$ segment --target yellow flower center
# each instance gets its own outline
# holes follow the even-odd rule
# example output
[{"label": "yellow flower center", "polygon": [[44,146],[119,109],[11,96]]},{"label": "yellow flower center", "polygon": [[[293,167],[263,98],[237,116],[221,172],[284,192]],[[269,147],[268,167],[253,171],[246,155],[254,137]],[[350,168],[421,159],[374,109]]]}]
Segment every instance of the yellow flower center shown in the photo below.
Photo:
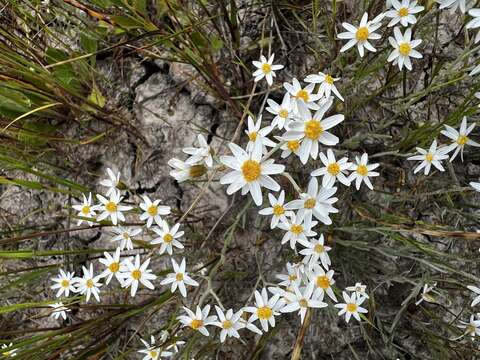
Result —
[{"label": "yellow flower center", "polygon": [[411,50],[411,47],[409,43],[403,42],[405,43],[400,44],[399,47],[399,53],[404,56],[408,56]]},{"label": "yellow flower center", "polygon": [[312,119],[305,122],[304,133],[307,138],[313,140],[318,140],[323,132],[323,128],[319,120]]},{"label": "yellow flower center", "polygon": [[64,288],[65,288],[69,287],[70,283],[69,280],[65,279],[64,278],[61,282],[61,286]]},{"label": "yellow flower center", "polygon": [[285,211],[282,205],[279,205],[277,204],[273,206],[273,213],[275,216],[279,216],[283,215]]},{"label": "yellow flower center", "polygon": [[333,85],[334,81],[333,77],[331,75],[327,74],[325,76],[325,82],[330,85]]},{"label": "yellow flower center", "polygon": [[194,165],[189,168],[189,176],[192,178],[197,178],[202,176],[206,173],[207,169],[204,165]]},{"label": "yellow flower center", "polygon": [[293,281],[297,280],[298,276],[297,278],[297,275],[289,275],[288,277],[289,281]]},{"label": "yellow flower center", "polygon": [[168,233],[164,235],[163,239],[165,243],[171,243],[173,240],[173,236],[169,233]]},{"label": "yellow flower center", "polygon": [[302,299],[299,301],[299,305],[304,308],[307,308],[308,306],[308,301],[306,299]]},{"label": "yellow flower center", "polygon": [[88,279],[86,282],[86,286],[89,288],[91,288],[95,285],[94,284],[92,279]]},{"label": "yellow flower center", "polygon": [[184,277],[184,274],[182,273],[177,273],[176,276],[176,281],[183,281]]},{"label": "yellow flower center", "polygon": [[263,320],[267,320],[272,316],[272,312],[273,313],[271,308],[265,306],[257,309],[257,315],[259,319]]},{"label": "yellow flower center", "polygon": [[230,320],[226,320],[222,322],[222,325],[223,329],[228,329],[232,328],[233,325],[231,321]]},{"label": "yellow flower center", "polygon": [[86,205],[84,206],[83,206],[81,210],[82,214],[87,215],[89,215],[90,211],[90,206]]},{"label": "yellow flower center", "polygon": [[350,312],[356,312],[357,310],[357,305],[354,303],[348,303],[346,306],[347,311]]},{"label": "yellow flower center", "polygon": [[314,247],[314,251],[319,254],[323,253],[324,251],[324,246],[320,245],[321,244],[316,244]]},{"label": "yellow flower center", "polygon": [[114,202],[110,201],[105,205],[105,209],[109,212],[112,213],[117,211],[117,204]]},{"label": "yellow flower center", "polygon": [[457,140],[457,144],[462,145],[462,146],[466,144],[468,140],[468,137],[465,135],[460,135]]},{"label": "yellow flower center", "polygon": [[293,234],[298,235],[302,233],[303,231],[304,230],[302,225],[294,224],[293,224],[290,229],[290,230]]},{"label": "yellow flower center", "polygon": [[150,352],[148,353],[150,357],[154,360],[156,360],[158,356],[158,352],[154,350],[150,350],[152,351],[148,351]]},{"label": "yellow flower center", "polygon": [[298,140],[292,140],[287,142],[287,146],[290,151],[294,152],[299,149],[300,144]]},{"label": "yellow flower center", "polygon": [[316,279],[316,283],[317,287],[319,287],[325,290],[326,288],[327,290],[330,286],[330,279],[325,275],[321,276],[318,276]]},{"label": "yellow flower center", "polygon": [[242,173],[244,177],[245,181],[250,182],[257,180],[260,177],[261,173],[261,167],[260,163],[254,160],[247,160],[242,164],[241,169]]},{"label": "yellow flower center", "polygon": [[335,176],[340,172],[340,167],[337,162],[330,164],[327,167],[327,172],[332,175]]},{"label": "yellow flower center", "polygon": [[203,322],[204,321],[195,319],[191,321],[190,326],[192,329],[196,330],[202,327],[203,326]]},{"label": "yellow flower center", "polygon": [[152,217],[157,215],[158,211],[157,213],[157,206],[152,204],[153,205],[150,205],[147,209],[147,211],[148,215],[152,216]]},{"label": "yellow flower center", "polygon": [[119,263],[117,262],[112,262],[108,267],[109,271],[113,273],[118,272],[120,267]]},{"label": "yellow flower center", "polygon": [[262,64],[262,71],[266,74],[272,71],[271,69],[271,65],[267,63],[263,63],[265,64]]},{"label": "yellow flower center", "polygon": [[398,14],[400,17],[404,17],[409,15],[409,11],[408,8],[403,7],[398,10]]},{"label": "yellow flower center", "polygon": [[308,102],[309,100],[309,95],[307,91],[303,89],[300,89],[295,96],[297,99],[301,99],[305,102]]},{"label": "yellow flower center", "polygon": [[366,176],[368,173],[368,169],[366,165],[358,165],[357,170],[356,170],[358,174],[360,174],[362,176]]},{"label": "yellow flower center", "polygon": [[142,274],[140,270],[138,269],[136,269],[131,272],[131,275],[133,279],[138,281],[141,278]]},{"label": "yellow flower center", "polygon": [[125,240],[129,240],[130,238],[130,236],[128,232],[124,232],[122,235],[122,236]]},{"label": "yellow flower center", "polygon": [[287,118],[289,114],[289,112],[287,110],[283,109],[281,109],[278,113],[279,116],[283,118]]},{"label": "yellow flower center", "polygon": [[433,160],[433,155],[431,153],[427,153],[425,157],[425,160],[428,162],[432,162]]},{"label": "yellow flower center", "polygon": [[258,133],[256,131],[252,131],[254,132],[251,132],[248,134],[249,140],[255,142],[257,138]]},{"label": "yellow flower center", "polygon": [[369,35],[369,31],[367,27],[361,27],[357,29],[356,33],[356,37],[357,41],[365,41],[367,40]]},{"label": "yellow flower center", "polygon": [[316,199],[312,198],[308,199],[304,202],[304,208],[307,209],[311,209],[315,207],[316,203]]}]

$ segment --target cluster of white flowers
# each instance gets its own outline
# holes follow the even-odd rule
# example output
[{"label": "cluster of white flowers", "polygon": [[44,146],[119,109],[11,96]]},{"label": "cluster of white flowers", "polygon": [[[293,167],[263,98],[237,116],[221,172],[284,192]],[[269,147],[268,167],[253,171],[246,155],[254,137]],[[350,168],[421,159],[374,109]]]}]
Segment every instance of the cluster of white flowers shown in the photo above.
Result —
[{"label": "cluster of white flowers", "polygon": [[[337,190],[333,185],[338,181],[347,187],[354,180],[358,190],[363,181],[372,190],[370,178],[380,174],[374,171],[380,164],[368,164],[368,154],[362,154],[353,164],[345,157],[337,161],[331,148],[321,153],[321,146],[333,146],[339,143],[339,138],[328,131],[344,120],[344,115],[337,114],[325,117],[334,102],[332,94],[342,101],[342,97],[333,83],[339,79],[323,73],[309,75],[304,79],[307,84],[304,88],[296,78],[292,79],[292,83],[284,83],[285,92],[281,105],[269,98],[267,111],[274,115],[272,122],[263,128],[261,113],[256,120],[249,115],[246,133],[248,140],[245,149],[234,143],[227,144],[232,154],[220,156],[217,162],[230,170],[220,178],[220,183],[228,186],[226,191],[229,195],[241,190],[242,195],[249,193],[257,207],[263,204],[262,187],[274,192],[280,191],[279,197],[268,192],[270,206],[260,210],[259,214],[271,217],[270,227],[283,230],[282,244],[288,243],[295,252],[298,243],[304,247],[299,253],[304,256],[302,263],[287,265],[288,275],[277,275],[281,282],[276,286],[254,291],[255,305],[240,308],[237,312],[233,309],[224,310],[221,306],[215,305],[216,315],[210,315],[211,305],[197,306],[194,311],[184,306],[185,314],[177,317],[183,325],[208,336],[208,326],[220,327],[220,342],[225,341],[226,337],[240,337],[239,330],[246,329],[259,334],[275,326],[275,317],[283,313],[298,311],[302,324],[309,308],[321,308],[329,306],[323,301],[325,294],[336,303],[337,299],[332,286],[335,282],[333,278],[334,270],[330,269],[331,262],[328,252],[331,248],[325,244],[324,236],[313,231],[319,221],[327,225],[332,223],[329,214],[339,212],[333,205],[338,199],[333,197]],[[290,180],[290,175],[285,172],[285,165],[276,164],[271,155],[282,149],[282,160],[294,153],[304,165],[310,160],[320,158],[324,166],[313,171],[305,192],[299,190],[297,199],[285,203],[285,192],[271,176],[283,174]],[[357,284],[352,287],[347,287],[343,293],[344,302],[335,305],[348,322],[352,316],[360,321],[360,314],[368,311],[360,305],[368,298],[363,285]],[[275,56],[271,55],[268,61],[262,56],[259,62],[253,62],[258,69],[253,75],[259,80],[264,76],[271,86],[271,72],[281,67],[271,64]],[[275,130],[285,131],[281,135],[271,136]],[[321,186],[316,177],[322,177]],[[254,324],[258,319],[260,326]],[[241,316],[247,313],[251,316]]]},{"label": "cluster of white flowers", "polygon": [[[432,143],[428,151],[418,147],[416,148],[420,155],[415,155],[408,158],[408,160],[422,161],[414,170],[414,174],[423,169],[425,175],[429,174],[432,165],[440,171],[446,171],[441,163],[441,161],[450,158],[450,161],[453,161],[460,151],[461,159],[463,163],[463,155],[464,147],[468,145],[476,147],[480,147],[480,144],[469,138],[469,135],[476,125],[473,123],[468,125],[466,117],[463,118],[458,131],[449,125],[445,125],[445,130],[441,130],[441,134],[447,137],[452,142],[448,145],[438,147],[436,138]],[[453,151],[453,156],[448,154]]]},{"label": "cluster of white flowers", "polygon": [[[92,194],[83,195],[83,203],[72,206],[78,213],[78,226],[84,222],[91,226],[103,220],[110,220],[114,226],[111,241],[118,246],[113,253],[104,252],[104,257],[98,261],[103,270],[95,275],[93,262],[86,266],[82,266],[83,277],[75,277],[75,273],[60,269],[57,277],[51,278],[54,283],[51,288],[56,291],[56,297],[68,297],[72,294],[83,294],[87,303],[92,296],[100,302],[101,286],[109,284],[114,277],[122,288],[129,288],[131,297],[135,296],[140,285],[144,286],[149,289],[155,289],[154,281],[158,278],[149,268],[150,257],[143,261],[138,253],[133,256],[123,252],[134,249],[133,239],[143,232],[151,234],[150,244],[157,245],[160,254],[167,253],[172,256],[175,248],[184,249],[181,239],[185,232],[179,230],[180,224],[169,225],[165,217],[171,213],[170,207],[161,205],[159,199],[154,201],[143,195],[138,207],[122,204],[122,194],[120,178],[120,173],[115,174],[111,169],[107,169],[108,178],[99,183],[108,188],[104,195],[96,194],[99,204],[93,204]],[[169,274],[161,281],[159,285],[170,285],[172,294],[178,288],[183,297],[187,296],[186,286],[200,286],[197,282],[190,277],[186,270],[186,259],[182,258],[180,264],[172,257],[171,260],[173,272]],[[50,315],[56,319],[61,317],[65,320],[70,309],[62,301],[50,305],[53,309]],[[150,346],[145,342],[147,349],[142,351],[146,354],[145,359],[152,359],[172,353],[171,351],[157,352],[153,342]],[[200,155],[203,161],[209,163],[208,156],[204,156],[189,148],[184,151],[193,155],[186,163],[195,163]],[[144,227],[131,227],[126,224],[126,216],[135,217],[145,223]],[[199,142],[205,139],[199,136]]]},{"label": "cluster of white flowers", "polygon": [[[300,263],[286,264],[287,274],[276,275],[280,281],[277,285],[254,291],[255,304],[242,307],[238,310],[231,309],[225,310],[221,304],[214,304],[216,315],[210,315],[211,304],[194,306],[195,312],[184,306],[185,314],[177,317],[180,323],[208,337],[210,325],[218,328],[221,343],[228,337],[240,338],[239,330],[246,329],[258,334],[275,326],[275,318],[283,313],[298,312],[302,324],[309,309],[328,307],[326,296],[348,323],[352,316],[359,321],[366,310],[362,305],[368,297],[365,284],[357,283],[341,291],[334,287],[334,273],[325,236],[314,231],[317,224],[332,225],[331,215],[340,211],[332,205],[338,202],[336,182],[348,187],[354,182],[358,191],[363,183],[373,191],[371,178],[378,176],[378,163],[369,163],[368,153],[357,154],[353,162],[331,149],[341,141],[331,131],[345,119],[343,114],[330,114],[334,101],[345,101],[335,84],[341,79],[328,72],[319,72],[304,77],[305,87],[295,78],[283,84],[285,92],[280,103],[268,98],[266,111],[275,116],[267,125],[261,115],[248,117],[245,149],[234,143],[227,144],[232,155],[217,156],[203,135],[197,135],[198,145],[182,149],[189,156],[185,161],[173,158],[167,162],[172,168],[170,175],[180,182],[200,178],[210,169],[229,171],[219,179],[220,184],[227,185],[226,193],[230,195],[240,190],[242,195],[250,194],[256,206],[262,206],[264,198],[262,188],[268,189],[269,206],[259,210],[259,214],[270,217],[270,228],[283,231],[282,244],[286,244],[297,254],[297,245],[302,247],[298,252],[303,258]],[[68,297],[72,294],[84,295],[87,303],[92,296],[99,302],[102,287],[110,284],[114,277],[122,288],[129,288],[131,297],[135,296],[140,285],[152,290],[157,277],[149,267],[151,258],[142,259],[135,250],[133,240],[141,234],[152,235],[149,244],[158,246],[159,253],[170,255],[173,271],[160,281],[160,285],[169,285],[172,293],[179,289],[180,294],[187,300],[187,286],[201,286],[187,273],[185,257],[178,262],[173,257],[173,252],[184,248],[181,240],[184,234],[179,223],[170,225],[165,218],[171,213],[170,206],[160,205],[160,200],[142,196],[137,206],[123,203],[124,193],[119,174],[107,169],[108,178],[99,183],[107,188],[104,194],[96,194],[97,204],[91,194],[83,194],[83,202],[73,206],[77,213],[78,225],[110,221],[113,226],[111,239],[117,246],[113,253],[105,252],[99,263],[102,270],[96,273],[93,262],[82,267],[83,276],[77,278],[74,273],[61,268],[51,288],[56,291],[56,297]],[[365,56],[365,51],[376,52],[373,42],[382,38],[378,32],[385,17],[390,18],[387,29],[393,27],[393,36],[388,39],[393,49],[387,60],[402,69],[412,70],[411,58],[422,58],[421,53],[414,49],[423,41],[412,38],[412,28],[424,7],[411,0],[387,0],[388,10],[369,21],[367,13],[363,14],[358,26],[346,23],[341,24],[346,31],[338,34],[338,38],[348,40],[340,51],[344,52],[356,45],[360,57]],[[458,130],[447,125],[440,133],[452,140],[450,144],[438,147],[435,139],[428,151],[417,147],[419,154],[407,159],[421,161],[413,173],[423,170],[428,175],[432,166],[444,172],[441,162],[449,157],[452,162],[459,153],[462,161],[464,146],[480,146],[468,137],[476,124],[468,125],[465,116]],[[303,165],[319,159],[322,165],[312,171],[306,189],[301,190],[283,164],[279,164],[271,157],[279,151],[281,160],[294,154]],[[184,342],[178,341],[165,347],[169,334],[163,331],[158,345],[152,335],[149,342],[142,339],[145,349],[139,351],[146,360],[172,356]],[[282,65],[273,64],[274,53],[267,58],[262,55],[259,61],[252,62],[256,69],[253,73],[255,83],[265,78],[270,87]],[[297,192],[291,201],[286,202],[286,192],[273,177],[281,175],[290,181]],[[50,304],[52,317],[66,319],[70,309],[62,301]],[[441,7],[466,12],[465,0],[437,0]],[[461,323],[469,334],[480,334],[480,322],[473,315],[469,323]],[[469,21],[466,26],[470,30],[480,27],[480,9],[472,9],[468,12],[474,19]],[[430,292],[434,289],[425,284],[419,304],[424,300],[431,302]],[[145,226],[129,226],[127,218],[140,220]],[[342,294],[343,302],[338,302],[335,292]],[[480,183],[470,183],[473,187],[480,191]],[[479,295],[480,288],[468,287]],[[472,306],[480,302],[480,295],[473,301]],[[480,72],[480,64],[471,73]],[[480,31],[475,38],[475,42],[480,41]],[[400,26],[406,28],[403,34]],[[272,192],[279,192],[278,198]]]}]

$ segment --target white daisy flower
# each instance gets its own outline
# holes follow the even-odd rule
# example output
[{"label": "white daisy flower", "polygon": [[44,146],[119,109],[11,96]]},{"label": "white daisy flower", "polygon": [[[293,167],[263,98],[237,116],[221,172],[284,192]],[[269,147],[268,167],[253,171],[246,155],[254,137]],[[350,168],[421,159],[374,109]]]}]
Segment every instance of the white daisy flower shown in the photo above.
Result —
[{"label": "white daisy flower", "polygon": [[183,305],[183,309],[187,312],[187,316],[183,315],[176,317],[182,323],[184,327],[187,326],[194,330],[198,331],[205,336],[209,336],[209,333],[205,326],[213,325],[217,320],[217,316],[209,316],[210,309],[210,305],[206,305],[202,310],[198,305],[195,313]]},{"label": "white daisy flower", "polygon": [[324,302],[313,297],[314,283],[308,283],[308,285],[301,290],[299,289],[298,285],[294,283],[292,286],[294,292],[286,292],[285,295],[289,303],[280,310],[282,313],[286,313],[293,312],[298,310],[299,314],[301,318],[302,325],[308,308],[321,308],[329,306]]},{"label": "white daisy flower", "polygon": [[326,188],[322,187],[318,190],[318,182],[316,178],[312,177],[309,182],[307,190],[307,193],[300,194],[300,199],[294,200],[286,204],[285,207],[288,210],[298,210],[299,214],[303,214],[307,218],[312,218],[312,215],[326,225],[330,225],[332,221],[328,214],[333,213],[338,213],[338,210],[331,205],[338,201],[338,198],[332,196],[336,193],[337,189],[336,187]]},{"label": "white daisy flower", "polygon": [[256,123],[254,121],[252,117],[248,115],[248,128],[245,132],[249,139],[246,149],[247,152],[252,151],[255,145],[258,144],[262,147],[262,152],[267,153],[266,146],[271,147],[275,147],[276,145],[272,140],[268,139],[267,135],[272,131],[273,127],[269,126],[260,129],[262,118],[262,116],[259,116]]},{"label": "white daisy flower", "polygon": [[307,270],[308,279],[315,284],[315,288],[314,297],[322,300],[325,293],[334,301],[337,302],[337,299],[331,287],[335,282],[333,278],[334,270],[329,270],[328,269],[326,273],[320,265],[316,264],[311,269]]},{"label": "white daisy flower", "polygon": [[312,94],[315,84],[310,84],[303,88],[301,86],[299,81],[295,78],[292,79],[292,84],[285,82],[284,81],[283,85],[291,97],[291,99],[293,106],[293,111],[296,112],[298,111],[298,104],[304,104],[308,108],[314,110],[318,110],[319,106],[316,102],[322,97],[317,94]]},{"label": "white daisy flower", "polygon": [[289,121],[292,116],[293,108],[292,110],[291,99],[290,95],[287,91],[284,96],[281,105],[270,99],[266,99],[269,106],[265,109],[275,116],[272,121],[271,126],[273,128],[278,127],[280,130],[288,126]]},{"label": "white daisy flower", "polygon": [[431,303],[435,303],[435,299],[434,298],[430,293],[436,287],[436,283],[435,283],[431,286],[427,285],[429,284],[424,284],[423,290],[419,300],[414,304],[417,305],[417,306],[424,301]]},{"label": "white daisy flower", "polygon": [[480,303],[480,288],[479,288],[475,286],[470,285],[466,287],[468,288],[468,289],[476,294],[476,296],[472,302],[471,305],[472,307]]},{"label": "white daisy flower", "polygon": [[218,321],[213,322],[212,325],[216,326],[222,329],[220,333],[220,340],[223,344],[227,336],[230,337],[240,338],[238,331],[239,330],[245,327],[245,326],[241,318],[244,310],[239,310],[238,312],[234,313],[232,309],[227,310],[225,314],[220,307],[216,306],[215,307],[218,317]]},{"label": "white daisy flower", "polygon": [[417,47],[423,40],[411,40],[411,30],[412,29],[408,28],[403,35],[398,27],[394,27],[394,34],[395,38],[389,36],[389,41],[394,50],[392,51],[387,59],[388,62],[393,62],[394,65],[398,64],[400,71],[405,66],[408,70],[412,70],[412,65],[410,57],[417,58],[421,58],[424,56],[413,48]]},{"label": "white daisy flower", "polygon": [[448,158],[447,154],[450,148],[446,147],[441,147],[437,149],[437,142],[438,141],[434,140],[431,145],[428,151],[418,147],[416,148],[420,155],[410,156],[407,160],[419,161],[420,159],[421,163],[414,169],[414,174],[424,169],[424,175],[427,175],[430,171],[432,165],[434,165],[440,172],[445,170],[441,164],[441,161]]},{"label": "white daisy flower", "polygon": [[[73,205],[72,208],[78,211],[77,217],[78,216],[84,218],[90,218],[94,219],[96,215],[95,211],[97,207],[94,205],[92,205],[92,195],[93,194],[89,193],[88,198],[83,194],[82,193],[83,199],[83,203],[81,204]],[[84,221],[90,226],[92,226],[94,222],[87,220],[83,219],[79,219],[77,222],[77,226],[81,225]]]},{"label": "white daisy flower", "polygon": [[[13,347],[13,343],[9,343],[11,344],[3,344],[1,347],[2,352],[0,354],[4,357],[15,357],[17,354],[18,349],[15,348],[14,350],[12,347]],[[8,351],[5,351],[5,349],[9,349],[7,348],[12,348],[12,349]]]},{"label": "white daisy flower", "polygon": [[274,65],[273,62],[274,58],[274,54],[271,55],[267,62],[267,58],[261,54],[260,61],[252,61],[253,65],[258,69],[253,73],[255,83],[264,78],[266,79],[269,86],[273,85],[273,77],[276,77],[275,71],[283,69],[284,65]]},{"label": "white daisy flower", "polygon": [[132,207],[123,205],[120,204],[122,198],[119,191],[114,191],[109,194],[109,200],[98,194],[96,195],[102,204],[98,206],[103,212],[97,216],[97,221],[101,221],[109,217],[114,225],[117,225],[117,221],[125,221],[125,218],[122,212],[127,211],[132,209]]},{"label": "white daisy flower", "polygon": [[118,186],[120,182],[120,172],[117,173],[117,175],[109,168],[107,168],[106,170],[109,178],[100,181],[100,185],[107,187],[108,189],[105,195],[108,197],[112,195],[117,192],[118,192]]},{"label": "white daisy flower", "polygon": [[250,193],[256,205],[258,206],[262,205],[263,199],[261,188],[263,186],[270,190],[275,191],[280,190],[280,185],[268,175],[280,174],[285,170],[285,165],[274,164],[274,160],[270,159],[266,160],[262,160],[262,147],[256,145],[251,152],[247,152],[234,143],[230,143],[229,147],[234,156],[221,156],[220,161],[225,165],[234,170],[220,177],[220,183],[224,185],[228,183],[227,194],[230,195],[241,189],[242,196],[250,192]]},{"label": "white daisy flower", "polygon": [[372,52],[376,52],[376,50],[368,40],[377,40],[381,38],[380,34],[374,32],[382,26],[380,22],[383,17],[383,14],[381,14],[371,21],[368,21],[368,13],[365,12],[362,17],[359,26],[357,27],[345,22],[341,24],[347,31],[338,34],[338,38],[350,40],[340,49],[340,52],[344,52],[356,45],[359,53],[360,57],[364,56],[365,48]]},{"label": "white daisy flower", "polygon": [[183,244],[177,239],[181,238],[184,234],[184,231],[178,231],[181,224],[175,224],[171,229],[167,222],[163,221],[161,228],[151,228],[159,236],[151,241],[151,244],[161,244],[159,252],[163,254],[166,250],[169,255],[173,255],[173,246],[180,249],[184,248]]},{"label": "white daisy flower", "polygon": [[282,137],[278,136],[274,136],[281,144],[280,149],[282,150],[281,157],[282,159],[286,158],[292,154],[293,152],[296,156],[300,157],[300,151],[302,140],[287,140]]},{"label": "white daisy flower", "polygon": [[185,270],[186,270],[186,261],[184,257],[182,260],[180,266],[176,262],[173,258],[171,258],[174,273],[169,273],[165,279],[161,281],[161,285],[171,284],[171,292],[174,293],[178,287],[183,297],[187,296],[186,288],[185,285],[195,286],[199,286],[198,282],[192,279]]},{"label": "white daisy flower", "polygon": [[461,321],[461,324],[457,326],[459,327],[457,328],[464,329],[465,329],[465,335],[467,335],[473,338],[476,336],[480,336],[480,319],[476,320],[474,315],[472,314],[470,318],[469,322],[465,322]]},{"label": "white daisy flower", "polygon": [[442,130],[440,133],[454,141],[453,143],[446,147],[450,150],[448,152],[455,150],[452,156],[450,156],[450,162],[452,162],[460,151],[462,163],[463,161],[463,152],[465,145],[470,145],[476,147],[480,147],[480,144],[470,139],[468,136],[475,126],[475,123],[471,123],[469,127],[467,123],[467,118],[464,116],[461,123],[459,131],[448,125],[444,125],[446,130]]},{"label": "white daisy flower", "polygon": [[451,12],[455,12],[458,8],[463,13],[465,13],[467,7],[466,0],[435,0],[440,4],[439,8],[441,9],[450,8]]},{"label": "white daisy flower", "polygon": [[388,23],[388,27],[391,27],[399,23],[406,28],[410,24],[414,25],[417,21],[415,14],[422,12],[425,8],[422,6],[417,6],[417,0],[392,0],[392,5],[394,9],[385,12],[385,16],[393,19]]},{"label": "white daisy flower", "polygon": [[348,162],[348,158],[344,157],[337,161],[333,152],[330,148],[327,151],[327,156],[320,152],[320,158],[322,162],[325,166],[315,170],[311,174],[311,176],[323,176],[322,181],[322,186],[328,188],[332,188],[336,180],[337,180],[346,186],[350,186],[350,182],[346,176],[346,172],[352,165],[352,163]]},{"label": "white daisy flower", "polygon": [[261,215],[270,215],[272,216],[270,224],[270,228],[272,229],[276,228],[279,223],[287,220],[286,217],[292,215],[292,212],[285,210],[284,205],[285,196],[285,192],[286,191],[282,190],[279,195],[278,199],[270,193],[268,194],[268,198],[271,206],[260,210],[259,213]]},{"label": "white daisy flower", "polygon": [[[474,8],[476,9],[471,9],[467,12],[474,18],[466,24],[466,29],[476,29],[480,27],[480,8]],[[476,43],[480,41],[480,31],[478,31],[475,37],[474,43],[475,42]]]},{"label": "white daisy flower", "polygon": [[252,313],[248,321],[252,322],[259,319],[262,327],[265,332],[267,332],[270,324],[271,328],[275,327],[275,316],[279,316],[279,307],[277,303],[279,299],[280,295],[274,295],[269,299],[266,288],[263,288],[261,292],[255,290],[254,294],[256,303],[254,307],[246,307],[242,310]]},{"label": "white daisy flower", "polygon": [[121,248],[117,247],[115,252],[111,256],[108,252],[104,252],[104,258],[99,259],[99,262],[106,267],[104,271],[99,275],[106,278],[105,284],[108,285],[114,275],[120,283],[121,279],[120,275],[123,270],[123,265],[120,260],[120,249]]},{"label": "white daisy flower", "polygon": [[154,286],[150,280],[154,280],[158,277],[154,274],[152,274],[152,270],[148,269],[148,266],[150,262],[150,258],[146,260],[142,265],[140,262],[140,255],[136,254],[134,263],[132,263],[131,259],[125,259],[124,264],[123,270],[119,275],[122,280],[122,287],[126,288],[130,286],[130,291],[131,297],[134,297],[137,291],[138,287],[140,283],[146,287],[152,290],[154,289]]},{"label": "white daisy flower", "polygon": [[320,84],[319,88],[318,95],[322,97],[329,98],[332,92],[342,101],[344,101],[344,99],[339,92],[333,82],[340,80],[340,78],[334,78],[332,75],[321,72],[317,74],[312,74],[307,76],[304,81],[308,83]]},{"label": "white daisy flower", "polygon": [[361,321],[359,314],[362,313],[367,313],[368,311],[364,308],[360,306],[366,299],[363,297],[358,297],[357,299],[357,295],[354,291],[350,296],[343,290],[343,297],[345,302],[333,305],[341,310],[337,314],[341,316],[345,313],[345,319],[347,323],[348,323],[352,315],[357,321]]},{"label": "white daisy flower", "polygon": [[281,244],[289,243],[292,250],[296,250],[296,243],[299,242],[303,244],[308,242],[307,237],[317,236],[317,233],[311,230],[317,223],[316,221],[312,221],[305,218],[303,214],[298,213],[296,214],[291,214],[287,220],[280,223],[278,227],[286,232],[281,240]]},{"label": "white daisy flower", "polygon": [[205,163],[206,167],[213,167],[213,159],[212,155],[214,150],[208,145],[206,138],[201,134],[197,134],[197,140],[200,147],[189,147],[183,148],[183,152],[191,156],[185,161],[186,164],[193,165],[201,163]]},{"label": "white daisy flower", "polygon": [[324,241],[324,237],[322,233],[318,239],[319,240],[313,239],[302,245],[306,246],[306,248],[300,251],[300,254],[305,256],[303,262],[311,267],[316,264],[318,264],[319,259],[323,267],[327,269],[330,267],[331,263],[328,253],[332,248],[328,246],[325,246]]},{"label": "white daisy flower", "polygon": [[75,289],[76,278],[74,278],[74,272],[70,272],[59,269],[59,273],[58,277],[52,279],[55,284],[51,286],[51,289],[58,289],[57,294],[56,292],[56,297],[60,297],[63,293],[65,297],[69,297],[70,291],[75,292],[76,288]]},{"label": "white daisy flower", "polygon": [[155,344],[155,339],[153,335],[152,334],[150,344],[146,341],[142,339],[140,339],[143,344],[146,348],[138,351],[137,352],[144,354],[143,360],[158,360],[160,356],[161,357],[169,357],[173,355],[173,353],[169,351],[161,351],[160,347],[156,347]]},{"label": "white daisy flower", "polygon": [[363,181],[371,191],[373,190],[373,186],[369,178],[379,176],[378,172],[372,170],[376,169],[379,165],[378,163],[368,164],[368,154],[364,153],[360,158],[357,155],[355,158],[357,164],[352,164],[349,170],[353,172],[348,176],[348,180],[351,184],[355,179],[355,186],[358,191]]},{"label": "white daisy flower", "polygon": [[132,250],[133,248],[133,244],[132,240],[135,236],[139,235],[142,231],[142,229],[140,228],[133,228],[127,227],[129,228],[119,226],[112,229],[112,231],[116,234],[118,234],[116,236],[112,238],[112,241],[119,241],[120,243],[120,247],[119,245],[120,250],[125,250],[123,249]]},{"label": "white daisy flower", "polygon": [[207,168],[202,164],[190,164],[175,158],[173,158],[168,161],[168,165],[173,168],[169,174],[178,182],[184,182],[184,181],[196,179],[203,176],[207,172]]},{"label": "white daisy flower", "polygon": [[351,292],[355,292],[357,296],[357,298],[363,297],[367,299],[369,299],[369,297],[367,293],[366,292],[366,285],[362,285],[361,283],[357,283],[353,286],[350,286],[345,289],[346,290]]},{"label": "white daisy flower", "polygon": [[71,311],[72,310],[64,306],[65,305],[61,302],[59,302],[57,303],[49,304],[49,306],[53,308],[51,312],[50,316],[58,320],[59,317],[62,317],[65,321],[67,317],[67,315],[66,313]]},{"label": "white daisy flower", "polygon": [[286,263],[287,274],[277,274],[276,276],[281,282],[277,285],[281,286],[285,286],[286,288],[290,288],[294,283],[298,285],[300,285],[302,279],[301,278],[301,265],[297,264],[293,264],[293,265],[289,262]]},{"label": "white daisy flower", "polygon": [[306,164],[310,156],[314,159],[317,158],[319,150],[319,143],[329,146],[334,146],[339,142],[339,138],[327,131],[340,123],[344,120],[344,115],[336,114],[323,119],[324,114],[328,111],[333,102],[332,98],[329,98],[312,117],[310,112],[304,104],[300,104],[299,109],[300,120],[292,121],[289,126],[290,130],[283,135],[283,139],[288,141],[295,140],[302,140],[299,151],[300,159],[303,164]]},{"label": "white daisy flower", "polygon": [[90,302],[89,301],[92,294],[99,303],[100,299],[99,295],[100,291],[99,289],[102,285],[99,280],[101,279],[101,275],[94,276],[93,268],[93,264],[91,262],[88,270],[85,266],[82,266],[83,273],[83,277],[79,278],[80,277],[76,278],[77,282],[76,283],[76,292],[86,296],[86,302]]},{"label": "white daisy flower", "polygon": [[144,202],[140,204],[140,208],[145,212],[140,216],[140,220],[143,221],[147,220],[146,224],[149,229],[154,221],[157,225],[161,226],[163,221],[160,215],[169,215],[172,209],[168,206],[159,205],[160,200],[151,201],[148,196],[144,195],[142,197]]}]

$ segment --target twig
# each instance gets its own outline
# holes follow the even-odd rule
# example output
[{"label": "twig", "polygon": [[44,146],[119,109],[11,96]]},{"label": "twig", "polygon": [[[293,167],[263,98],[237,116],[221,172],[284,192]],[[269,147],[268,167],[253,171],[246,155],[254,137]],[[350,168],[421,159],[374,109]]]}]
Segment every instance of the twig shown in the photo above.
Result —
[{"label": "twig", "polygon": [[291,359],[292,360],[299,360],[301,355],[301,351],[303,347],[303,341],[307,330],[310,323],[312,314],[311,309],[312,308],[308,308],[306,314],[304,321],[297,336],[297,337],[292,354]]}]

